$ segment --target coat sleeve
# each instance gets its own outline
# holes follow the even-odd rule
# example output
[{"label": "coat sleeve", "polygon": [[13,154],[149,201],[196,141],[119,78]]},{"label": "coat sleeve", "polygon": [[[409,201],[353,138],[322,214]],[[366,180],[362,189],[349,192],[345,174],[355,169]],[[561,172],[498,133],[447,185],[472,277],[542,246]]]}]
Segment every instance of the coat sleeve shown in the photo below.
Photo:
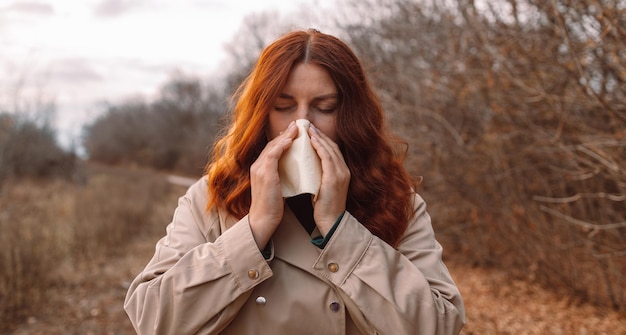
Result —
[{"label": "coat sleeve", "polygon": [[392,247],[372,234],[347,211],[340,224],[314,265],[319,274],[327,279],[339,288],[338,292],[342,295],[348,311],[362,332],[370,334],[432,334],[443,335],[458,334],[465,323],[464,305],[460,293],[442,260],[442,248],[435,238],[426,206],[422,198],[415,194],[414,215],[397,249]]},{"label": "coat sleeve", "polygon": [[172,222],[168,225],[166,236],[159,240],[153,257],[145,268],[131,283],[124,304],[124,308],[138,334],[175,334],[218,333],[230,323],[246,300],[255,286],[272,276],[272,271],[255,243],[246,216],[222,234],[212,232],[220,229],[218,212],[206,212],[206,180],[202,180],[191,187],[185,196],[180,198]]}]

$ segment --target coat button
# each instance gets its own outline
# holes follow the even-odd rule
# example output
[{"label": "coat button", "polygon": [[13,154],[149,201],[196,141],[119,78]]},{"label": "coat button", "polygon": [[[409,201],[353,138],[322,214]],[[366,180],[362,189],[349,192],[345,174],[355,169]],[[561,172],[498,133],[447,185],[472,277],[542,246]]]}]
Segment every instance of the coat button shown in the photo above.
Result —
[{"label": "coat button", "polygon": [[258,305],[265,305],[266,303],[266,298],[262,296],[260,296],[256,298],[255,303]]},{"label": "coat button", "polygon": [[332,272],[337,272],[339,268],[338,264],[336,263],[329,263],[328,266],[328,270]]},{"label": "coat button", "polygon": [[259,276],[259,272],[256,270],[253,269],[248,271],[248,277],[251,279],[257,279]]},{"label": "coat button", "polygon": [[329,307],[332,312],[338,312],[340,308],[340,304],[337,302],[332,302],[329,306]]}]

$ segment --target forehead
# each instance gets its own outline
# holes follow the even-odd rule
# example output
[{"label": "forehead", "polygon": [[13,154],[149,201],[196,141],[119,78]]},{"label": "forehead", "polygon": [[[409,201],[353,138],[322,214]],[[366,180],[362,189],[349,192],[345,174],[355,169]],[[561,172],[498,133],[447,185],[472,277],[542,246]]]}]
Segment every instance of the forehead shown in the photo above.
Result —
[{"label": "forehead", "polygon": [[294,66],[290,73],[282,93],[290,95],[299,94],[322,94],[324,95],[337,92],[336,86],[329,73],[322,67],[316,64],[308,63],[301,63]]}]

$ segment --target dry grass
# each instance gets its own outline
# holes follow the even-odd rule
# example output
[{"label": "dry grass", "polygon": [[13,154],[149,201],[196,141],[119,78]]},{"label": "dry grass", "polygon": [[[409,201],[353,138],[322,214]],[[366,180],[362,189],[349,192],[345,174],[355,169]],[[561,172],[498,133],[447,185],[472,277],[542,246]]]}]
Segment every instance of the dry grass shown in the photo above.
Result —
[{"label": "dry grass", "polygon": [[[3,299],[7,299],[5,283],[13,283],[13,289],[23,290],[20,300],[12,295],[10,301],[23,303],[8,310],[4,304],[1,332],[15,335],[36,334],[134,334],[133,330],[122,308],[123,300],[130,281],[143,267],[152,255],[155,242],[163,233],[176,205],[176,198],[184,192],[184,187],[167,185],[163,176],[143,171],[127,171],[92,167],[89,182],[84,186],[71,185],[59,182],[31,182],[17,184],[4,188],[0,202],[2,210],[2,255],[21,255],[13,265],[14,278],[7,278],[5,271],[0,273]],[[466,335],[513,334],[564,334],[581,335],[626,334],[626,319],[623,314],[581,303],[574,297],[546,289],[534,284],[512,278],[507,271],[473,267],[462,263],[450,253],[447,263],[465,299],[468,323],[462,333]],[[12,235],[5,234],[8,228]]]},{"label": "dry grass", "polygon": [[471,267],[452,261],[449,266],[460,289],[466,305],[468,323],[461,334],[466,335],[516,334],[533,335],[626,335],[626,317],[614,311],[583,303],[579,303],[577,298],[566,293],[555,292],[526,281],[514,279],[506,271]]},{"label": "dry grass", "polygon": [[127,253],[130,242],[155,230],[162,231],[167,221],[163,217],[170,214],[175,204],[172,186],[168,184],[163,176],[139,170],[133,171],[113,170],[91,165],[89,179],[85,185],[78,185],[58,180],[34,180],[5,183],[0,192],[0,266],[3,270],[0,274],[0,331],[6,331],[33,314],[59,307],[52,303],[51,296],[54,292],[67,290],[68,295],[99,283],[98,277],[88,277],[103,266],[116,268],[117,264],[108,262]]}]

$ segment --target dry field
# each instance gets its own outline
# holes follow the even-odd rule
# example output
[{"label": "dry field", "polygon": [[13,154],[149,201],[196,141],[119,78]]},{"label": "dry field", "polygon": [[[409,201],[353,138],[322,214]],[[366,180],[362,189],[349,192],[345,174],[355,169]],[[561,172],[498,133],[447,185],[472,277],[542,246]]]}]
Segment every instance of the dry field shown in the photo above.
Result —
[{"label": "dry field", "polygon": [[[162,176],[139,171],[121,173],[101,168],[92,173],[88,183],[83,186],[69,186],[56,183],[29,183],[3,189],[0,198],[0,223],[2,229],[15,220],[17,209],[7,205],[9,200],[27,203],[31,206],[22,208],[18,214],[24,217],[35,216],[31,221],[32,226],[41,226],[47,233],[40,236],[62,236],[73,231],[73,237],[82,236],[83,244],[66,236],[62,242],[45,242],[44,246],[68,245],[62,250],[50,253],[50,257],[56,257],[52,267],[48,266],[45,280],[40,280],[47,285],[41,294],[36,294],[25,307],[11,317],[0,315],[3,324],[0,328],[1,334],[133,334],[133,330],[122,309],[122,303],[129,283],[151,257],[155,241],[161,236],[175,206],[177,196],[184,192],[184,186],[168,185],[159,180]],[[448,265],[462,292],[466,303],[468,323],[462,334],[570,334],[574,335],[611,334],[619,335],[626,334],[626,317],[611,311],[583,304],[565,294],[548,291],[534,284],[511,279],[504,270],[474,268],[455,262],[453,255],[448,255]],[[97,230],[93,225],[104,224],[102,220],[135,219],[140,226],[132,229],[109,226],[104,230]],[[120,230],[131,236],[125,236],[119,241],[96,243],[92,234],[99,231],[111,236],[113,230]],[[126,196],[137,198],[131,210],[126,209],[124,215],[112,215],[106,208],[124,210]],[[78,236],[80,221],[77,217],[89,219],[92,230],[84,231]],[[54,224],[62,234],[51,234],[56,230],[45,227]],[[58,220],[43,220],[37,215],[45,215]],[[60,209],[46,209],[49,205],[62,205]],[[0,294],[0,303],[8,300]],[[89,205],[86,200],[99,202]],[[43,257],[44,253],[30,253]]]}]

